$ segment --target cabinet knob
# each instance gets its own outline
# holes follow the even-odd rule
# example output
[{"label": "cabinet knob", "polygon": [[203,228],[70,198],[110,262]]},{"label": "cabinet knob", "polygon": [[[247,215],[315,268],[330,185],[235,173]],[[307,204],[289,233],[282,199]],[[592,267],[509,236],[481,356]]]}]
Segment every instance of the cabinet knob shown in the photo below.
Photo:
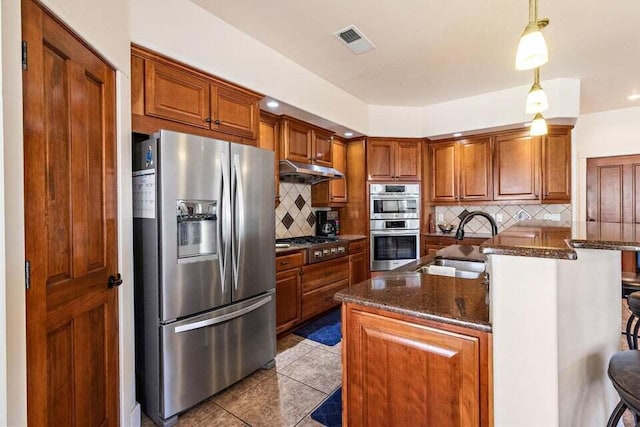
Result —
[{"label": "cabinet knob", "polygon": [[210,123],[212,122],[212,119],[210,117],[206,117],[208,118],[205,118],[205,122]]},{"label": "cabinet knob", "polygon": [[535,192],[534,195],[537,199],[539,196],[538,192]]},{"label": "cabinet knob", "polygon": [[215,120],[214,124],[215,123],[217,125],[221,124],[220,123],[220,120]]}]

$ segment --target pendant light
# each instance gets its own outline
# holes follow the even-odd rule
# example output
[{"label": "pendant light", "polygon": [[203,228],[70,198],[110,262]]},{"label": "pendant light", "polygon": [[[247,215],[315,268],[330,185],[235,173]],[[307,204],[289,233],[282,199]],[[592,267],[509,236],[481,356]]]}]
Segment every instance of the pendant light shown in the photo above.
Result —
[{"label": "pendant light", "polygon": [[545,120],[541,113],[538,112],[534,117],[530,129],[530,136],[539,136],[547,134],[547,125]]},{"label": "pendant light", "polygon": [[532,114],[539,113],[548,110],[548,102],[547,97],[539,82],[540,76],[540,68],[534,68],[534,82],[528,94],[526,102],[526,114]]},{"label": "pendant light", "polygon": [[525,28],[520,40],[517,51],[515,64],[516,70],[527,70],[539,67],[548,61],[548,50],[541,29],[547,26],[549,22],[547,18],[538,20],[537,15],[537,0],[529,0],[529,22]]}]

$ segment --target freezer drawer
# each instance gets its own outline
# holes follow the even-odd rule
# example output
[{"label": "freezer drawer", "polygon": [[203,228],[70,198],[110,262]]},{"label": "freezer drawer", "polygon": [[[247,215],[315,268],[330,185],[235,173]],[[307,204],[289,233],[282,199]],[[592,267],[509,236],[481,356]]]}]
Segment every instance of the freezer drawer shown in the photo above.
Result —
[{"label": "freezer drawer", "polygon": [[272,291],[261,296],[198,316],[161,326],[162,368],[163,388],[161,398],[161,416],[166,419],[188,408],[245,377],[274,358],[276,351],[275,318],[275,293]]}]

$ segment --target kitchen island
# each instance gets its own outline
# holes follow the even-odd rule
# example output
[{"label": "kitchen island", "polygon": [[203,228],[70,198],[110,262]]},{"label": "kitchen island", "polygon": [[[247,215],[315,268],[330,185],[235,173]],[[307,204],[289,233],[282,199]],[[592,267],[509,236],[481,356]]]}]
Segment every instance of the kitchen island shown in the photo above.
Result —
[{"label": "kitchen island", "polygon": [[[570,228],[537,222],[526,222],[510,228],[482,245],[480,250],[486,254],[490,282],[483,295],[476,281],[406,272],[389,274],[357,285],[336,295],[343,303],[344,419],[351,425],[359,425],[371,415],[391,417],[399,415],[384,403],[393,401],[394,384],[401,384],[403,378],[417,408],[403,405],[401,413],[433,415],[437,411],[448,413],[445,425],[547,426],[603,426],[617,401],[617,395],[609,383],[606,372],[608,360],[618,349],[620,337],[621,296],[620,250],[640,250],[640,227],[626,224],[576,223]],[[443,341],[438,346],[426,340],[433,333],[453,334],[456,338],[471,337],[484,330],[489,347],[489,363],[482,368],[489,374],[486,384],[490,397],[485,405],[482,399],[482,386],[477,396],[465,393],[465,380],[474,383],[475,370],[455,369],[465,365],[462,347]],[[446,409],[432,407],[425,386],[429,369],[440,369],[442,373],[429,378],[438,378],[440,390],[451,403]],[[398,321],[415,327],[393,334]],[[479,303],[480,294],[486,299],[484,309]],[[386,363],[396,356],[395,365]],[[385,317],[391,322],[391,326],[384,324]]]}]

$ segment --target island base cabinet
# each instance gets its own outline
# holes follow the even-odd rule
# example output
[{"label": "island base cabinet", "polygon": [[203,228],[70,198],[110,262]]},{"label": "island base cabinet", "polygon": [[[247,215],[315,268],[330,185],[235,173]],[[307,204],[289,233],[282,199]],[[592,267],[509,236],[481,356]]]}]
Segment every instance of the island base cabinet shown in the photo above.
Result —
[{"label": "island base cabinet", "polygon": [[412,318],[353,304],[343,304],[343,334],[345,338],[343,345],[343,425],[348,426],[457,426],[464,427],[489,425],[488,404],[488,373],[487,334],[477,331],[466,334],[465,329]]}]

